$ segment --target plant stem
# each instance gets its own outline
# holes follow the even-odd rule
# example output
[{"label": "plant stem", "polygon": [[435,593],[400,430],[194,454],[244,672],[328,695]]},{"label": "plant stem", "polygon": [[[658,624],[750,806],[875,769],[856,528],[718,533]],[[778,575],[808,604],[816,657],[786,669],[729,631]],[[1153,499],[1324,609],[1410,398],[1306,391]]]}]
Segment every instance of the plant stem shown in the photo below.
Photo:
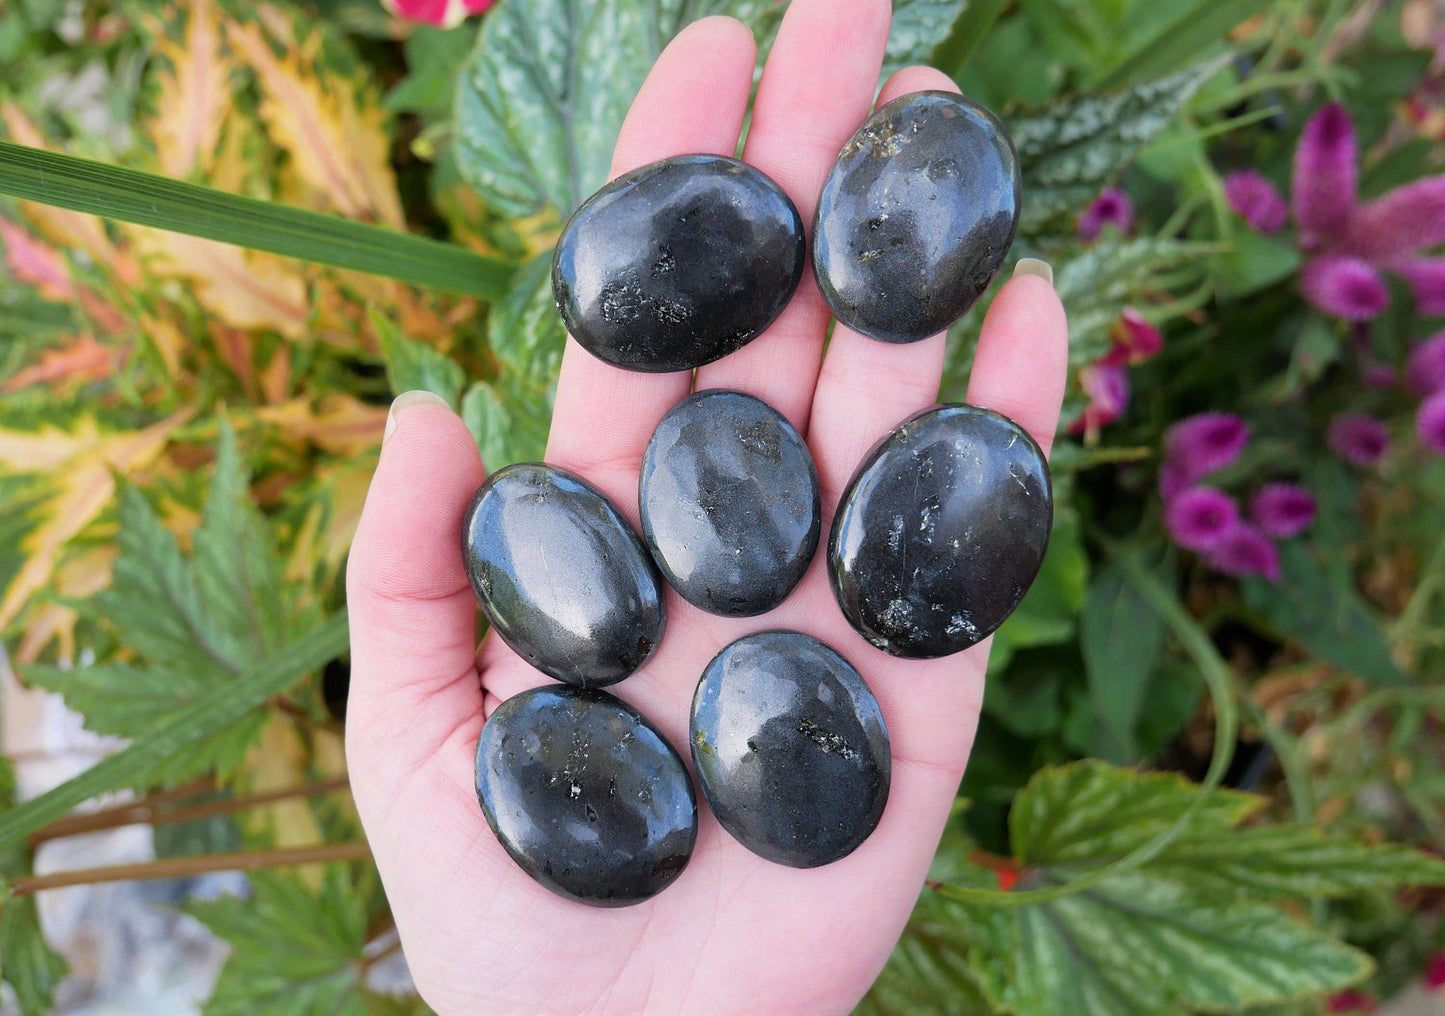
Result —
[{"label": "plant stem", "polygon": [[10,894],[17,897],[57,888],[122,881],[184,877],[223,871],[242,871],[311,863],[369,860],[371,856],[367,843],[362,840],[341,843],[282,848],[263,851],[223,853],[172,858],[150,862],[90,868],[23,877],[11,883]]}]

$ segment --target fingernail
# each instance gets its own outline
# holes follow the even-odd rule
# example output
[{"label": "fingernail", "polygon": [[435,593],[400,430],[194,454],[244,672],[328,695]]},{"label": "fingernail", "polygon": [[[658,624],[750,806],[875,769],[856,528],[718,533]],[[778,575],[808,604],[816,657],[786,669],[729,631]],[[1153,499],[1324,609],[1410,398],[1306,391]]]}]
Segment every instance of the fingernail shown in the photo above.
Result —
[{"label": "fingernail", "polygon": [[1053,271],[1049,263],[1041,259],[1029,257],[1024,257],[1018,261],[1013,272],[1013,278],[1025,275],[1033,275],[1042,278],[1051,286],[1053,285]]},{"label": "fingernail", "polygon": [[383,446],[393,434],[396,428],[396,419],[398,411],[408,406],[419,404],[429,404],[442,406],[451,409],[447,400],[433,392],[426,390],[409,390],[398,395],[391,405],[385,425],[382,442]]}]

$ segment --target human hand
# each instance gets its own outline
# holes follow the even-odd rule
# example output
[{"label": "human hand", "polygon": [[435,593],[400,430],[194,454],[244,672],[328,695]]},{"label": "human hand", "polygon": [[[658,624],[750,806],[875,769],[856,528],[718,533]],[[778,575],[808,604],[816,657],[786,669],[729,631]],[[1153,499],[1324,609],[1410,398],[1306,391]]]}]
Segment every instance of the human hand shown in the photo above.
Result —
[{"label": "human hand", "polygon": [[[346,749],[353,790],[419,991],[439,1013],[843,1013],[865,993],[902,930],[933,856],[969,754],[982,697],[988,641],[959,656],[925,661],[890,658],[863,641],[843,618],[829,588],[822,548],[798,588],[773,612],[745,620],[704,614],[669,590],[665,640],[641,671],[608,690],[637,707],[686,755],[689,704],[702,669],[721,648],[747,632],[783,627],[812,634],[842,652],[866,679],[881,705],[892,742],[892,786],[881,824],[855,852],[831,865],[805,870],[770,864],[731,839],[701,804],[696,853],[678,880],[657,896],[625,909],[599,911],[556,897],[517,868],[487,826],[473,791],[473,757],[482,723],[504,699],[548,680],[491,634],[475,649],[476,603],[461,564],[459,536],[464,509],[485,474],[472,438],[460,419],[438,404],[414,403],[396,408],[347,569],[353,652]],[[903,419],[935,402],[944,363],[944,336],[902,346],[878,343],[838,326],[823,356],[829,313],[809,273],[786,311],[763,337],[696,373],[696,388],[734,388],[755,394],[784,414],[807,440],[819,471],[825,536],[841,492],[868,448]],[[822,182],[843,144],[870,110],[889,25],[889,0],[792,0],[761,81],[744,159],[780,183],[809,223]],[[733,154],[747,107],[755,55],[751,34],[729,19],[707,18],[683,31],[660,57],[628,114],[614,156],[613,175],[668,156],[689,153]],[[692,389],[692,375],[626,373],[597,360],[567,341],[546,458],[599,486],[636,525],[639,461],[658,419]],[[1055,430],[1065,376],[1066,326],[1060,301],[1044,278],[1021,275],[1002,288],[984,323],[967,399],[1016,419],[1047,451]],[[892,76],[878,102],[923,89],[955,89],[941,72],[915,66]]]}]

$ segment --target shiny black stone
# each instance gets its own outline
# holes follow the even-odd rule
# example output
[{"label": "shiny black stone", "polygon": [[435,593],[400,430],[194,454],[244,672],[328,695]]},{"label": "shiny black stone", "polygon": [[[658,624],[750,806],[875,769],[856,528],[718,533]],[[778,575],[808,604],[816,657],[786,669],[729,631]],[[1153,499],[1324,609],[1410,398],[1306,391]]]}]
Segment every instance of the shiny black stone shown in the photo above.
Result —
[{"label": "shiny black stone", "polygon": [[930,659],[964,650],[993,632],[1015,609],[1039,570],[1047,547],[1053,516],[1051,480],[1046,460],[1035,441],[1014,422],[998,414],[968,405],[944,405],[915,415],[889,434],[866,456],[844,492],[830,532],[828,566],[833,589],[843,613],[861,635],[878,648],[896,656]]},{"label": "shiny black stone", "polygon": [[592,354],[609,363],[634,371],[660,372],[686,370],[714,361],[742,347],[772,323],[785,307],[802,276],[806,249],[801,216],[782,189],[759,171],[736,160],[716,155],[688,155],[662,160],[614,179],[581,205],[567,223],[554,251],[552,278],[555,299],[569,333]]},{"label": "shiny black stone", "polygon": [[625,703],[604,692],[552,685],[525,691],[504,702],[485,723],[478,744],[475,772],[476,788],[487,822],[511,857],[538,882],[568,898],[594,906],[619,907],[637,903],[660,892],[676,879],[690,859],[697,834],[696,797],[679,754],[646,719]]},{"label": "shiny black stone", "polygon": [[534,666],[558,680],[585,687],[600,687],[620,681],[640,667],[660,643],[665,625],[665,605],[661,578],[634,528],[598,490],[576,476],[552,466],[531,463],[509,465],[490,476],[473,497],[463,520],[462,546],[465,571],[487,617],[504,641]]},{"label": "shiny black stone", "polygon": [[803,868],[828,864],[851,853],[875,828],[885,807],[892,775],[889,738],[878,703],[861,676],[840,654],[811,636],[791,631],[766,631],[745,636],[726,647],[707,666],[693,698],[690,729],[692,762],[702,793],[722,826],[749,850],[777,863]]},{"label": "shiny black stone", "polygon": [[809,451],[799,435],[781,414],[751,395],[729,390],[705,390],[686,398],[664,416],[648,445],[642,463],[639,498],[643,534],[663,574],[687,601],[714,614],[754,616],[780,604],[803,576],[820,539],[819,481]]},{"label": "shiny black stone", "polygon": [[825,181],[814,221],[812,247],[814,272],[824,297],[841,323],[871,338],[897,343],[915,342],[942,331],[969,309],[991,281],[1011,245],[1019,216],[1021,179],[1016,154],[1002,124],[986,109],[954,93],[931,91],[907,95],[878,109],[847,142]]}]

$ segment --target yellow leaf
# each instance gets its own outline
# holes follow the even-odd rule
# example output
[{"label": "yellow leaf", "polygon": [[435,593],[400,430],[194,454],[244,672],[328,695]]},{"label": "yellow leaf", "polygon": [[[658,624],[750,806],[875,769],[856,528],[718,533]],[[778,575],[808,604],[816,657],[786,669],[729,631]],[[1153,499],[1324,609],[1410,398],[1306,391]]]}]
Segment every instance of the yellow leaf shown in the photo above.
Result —
[{"label": "yellow leaf", "polygon": [[231,25],[227,29],[227,39],[255,73],[263,95],[259,112],[271,135],[290,155],[296,172],[326,204],[348,217],[377,220],[396,229],[404,229],[404,218],[389,160],[389,141],[384,128],[385,115],[370,90],[354,80],[332,80],[316,74],[318,37],[290,50],[283,59],[276,57],[258,25]]},{"label": "yellow leaf", "polygon": [[246,330],[271,329],[292,340],[304,336],[309,315],[305,280],[290,263],[277,257],[187,235],[137,227],[132,229],[137,251],[152,259],[151,270],[158,276],[193,281],[195,298],[226,325]]},{"label": "yellow leaf", "polygon": [[220,49],[220,34],[210,0],[189,0],[188,21],[182,43],[170,40],[162,30],[156,33],[155,49],[169,60],[172,68],[159,71],[152,77],[160,89],[156,99],[156,114],[150,126],[162,172],[174,177],[186,177],[196,168],[208,171],[216,154],[223,124],[233,105],[228,79],[232,68],[231,58]]},{"label": "yellow leaf", "polygon": [[0,429],[0,463],[16,473],[45,473],[53,494],[41,508],[42,522],[20,542],[25,561],[0,600],[0,631],[9,627],[31,596],[50,581],[57,562],[68,543],[104,510],[114,494],[117,474],[127,477],[149,465],[162,451],[172,431],[195,414],[189,408],[143,430],[101,434],[93,418],[83,418],[72,434],[48,426],[36,434]]},{"label": "yellow leaf", "polygon": [[[310,753],[292,718],[276,710],[271,716],[259,741],[251,747],[239,777],[237,789],[248,795],[286,789],[305,783],[310,777]],[[277,847],[302,846],[324,841],[324,835],[313,813],[308,798],[290,798],[237,813],[237,817],[244,831],[252,836],[262,837]],[[301,869],[303,879],[309,881],[306,869]]]},{"label": "yellow leaf", "polygon": [[[52,640],[57,642],[57,659],[63,663],[73,663],[75,655],[74,627],[78,619],[76,611],[62,603],[45,603],[31,615],[15,655],[16,660],[21,664],[34,663]],[[56,593],[62,597],[76,599],[88,597],[109,584],[116,552],[114,545],[105,545],[91,548],[73,557],[56,570],[54,584]]]},{"label": "yellow leaf", "polygon": [[141,318],[141,326],[161,357],[170,378],[178,377],[180,372],[180,357],[189,342],[175,322],[168,318],[152,317],[144,314]]},{"label": "yellow leaf", "polygon": [[386,407],[371,406],[347,394],[334,393],[323,397],[319,404],[313,406],[309,400],[298,399],[258,408],[253,412],[256,418],[278,427],[294,438],[309,441],[331,454],[350,457],[379,446],[388,411]]},{"label": "yellow leaf", "polygon": [[[337,574],[350,549],[375,469],[375,461],[342,459],[317,471],[313,479],[325,492],[313,499],[293,541],[293,550],[287,566],[286,579],[309,589],[313,585],[330,589],[330,579]],[[313,572],[320,565],[321,575]]]}]

